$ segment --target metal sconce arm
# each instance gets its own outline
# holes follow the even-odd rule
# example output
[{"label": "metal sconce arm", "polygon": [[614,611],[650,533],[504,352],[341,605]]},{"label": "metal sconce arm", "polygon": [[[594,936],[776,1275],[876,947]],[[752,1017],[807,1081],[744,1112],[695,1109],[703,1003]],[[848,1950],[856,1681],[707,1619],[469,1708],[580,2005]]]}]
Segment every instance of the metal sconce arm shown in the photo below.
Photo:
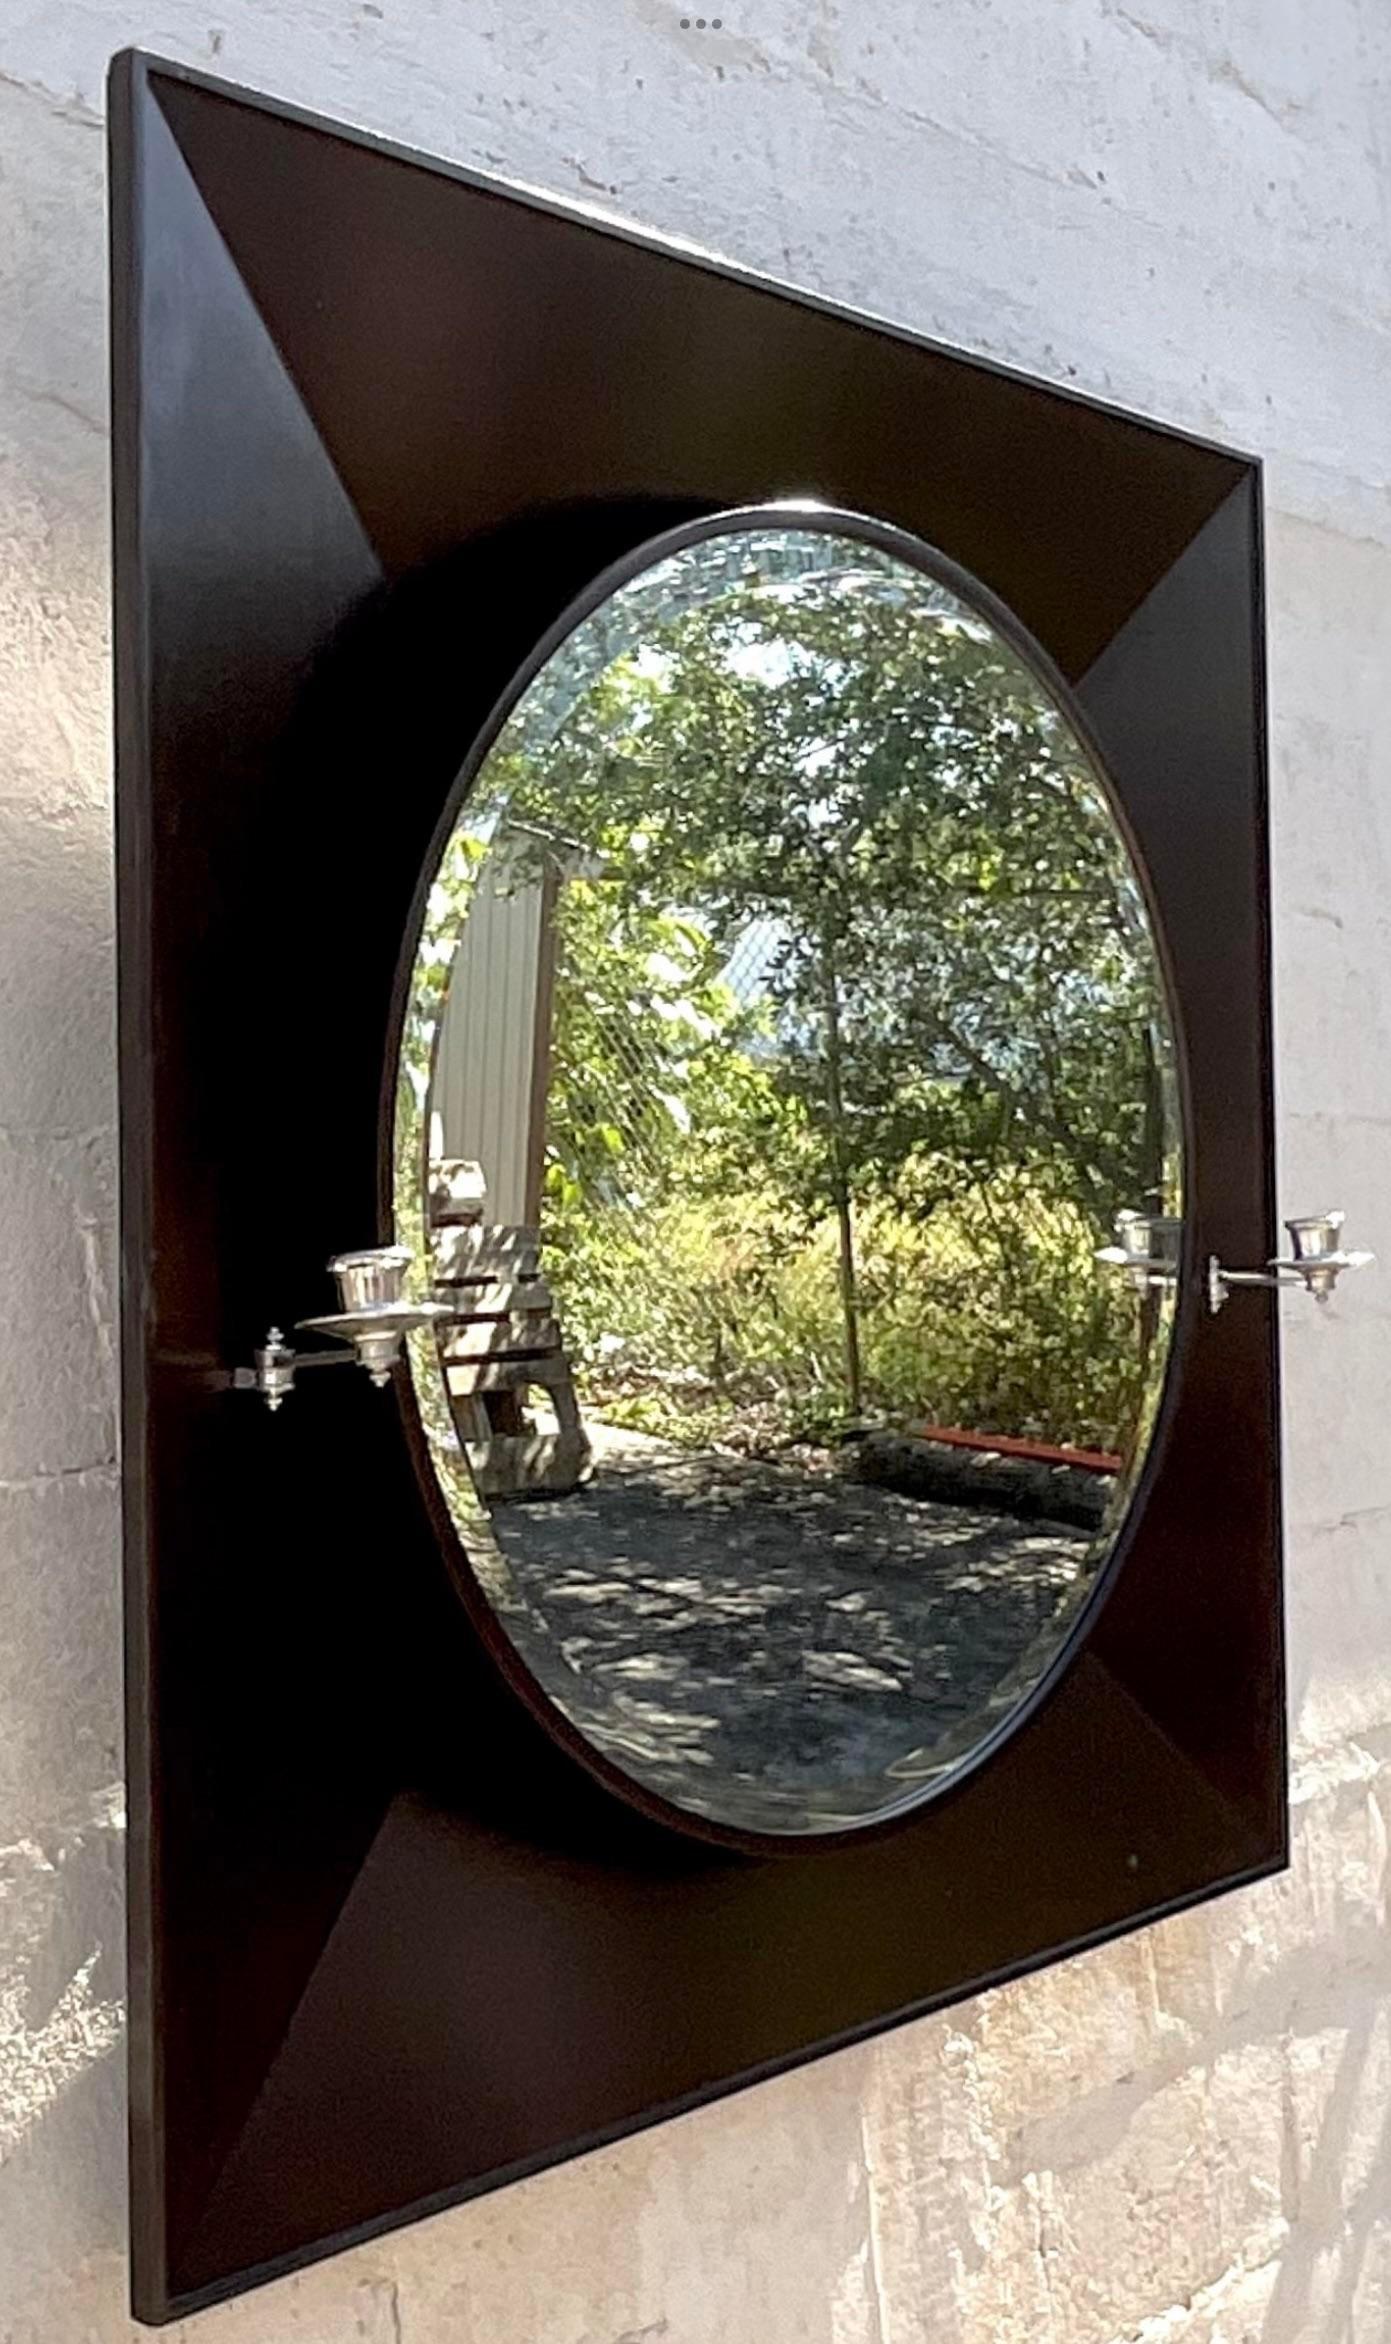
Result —
[{"label": "metal sconce arm", "polygon": [[[1214,1255],[1208,1257],[1204,1285],[1209,1312],[1216,1315],[1237,1287],[1300,1287],[1320,1303],[1327,1303],[1343,1273],[1371,1265],[1377,1257],[1368,1250],[1345,1250],[1340,1241],[1345,1215],[1338,1211],[1299,1217],[1284,1222],[1292,1243],[1290,1255],[1273,1257],[1259,1269],[1228,1268]],[[1117,1216],[1117,1244],[1097,1250],[1096,1260],[1122,1270],[1136,1291],[1177,1285],[1181,1226],[1177,1218],[1126,1211]]]},{"label": "metal sconce arm", "polygon": [[299,1330],[326,1335],[351,1347],[347,1350],[300,1352],[287,1344],[279,1327],[271,1327],[265,1344],[255,1352],[253,1367],[233,1370],[232,1388],[256,1392],[272,1412],[278,1410],[300,1374],[312,1368],[356,1364],[365,1370],[375,1386],[384,1389],[401,1354],[404,1337],[409,1332],[451,1315],[449,1304],[407,1301],[403,1293],[404,1278],[412,1257],[405,1247],[384,1247],[335,1256],[327,1265],[339,1288],[340,1311],[296,1322]]},{"label": "metal sconce arm", "polygon": [[1225,1304],[1233,1288],[1299,1286],[1320,1303],[1328,1302],[1344,1272],[1372,1265],[1377,1257],[1368,1250],[1344,1250],[1340,1240],[1345,1214],[1335,1210],[1326,1214],[1290,1219],[1284,1222],[1292,1243],[1290,1256],[1272,1257],[1262,1269],[1243,1270],[1226,1268],[1215,1255],[1209,1257],[1206,1271],[1208,1308],[1215,1315]]}]

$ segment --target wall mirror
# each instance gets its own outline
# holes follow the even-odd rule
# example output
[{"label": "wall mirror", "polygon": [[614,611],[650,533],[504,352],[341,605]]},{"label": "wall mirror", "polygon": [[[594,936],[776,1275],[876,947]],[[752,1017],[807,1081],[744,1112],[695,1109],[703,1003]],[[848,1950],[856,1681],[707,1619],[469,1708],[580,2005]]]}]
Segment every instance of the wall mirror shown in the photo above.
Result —
[{"label": "wall mirror", "polygon": [[396,1100],[396,1223],[453,1313],[413,1339],[413,1375],[432,1456],[467,1566],[532,1679],[595,1753],[670,1806],[738,1831],[803,1836],[870,1824],[930,1792],[1010,1727],[1058,1663],[1116,1547],[1148,1445],[1170,1347],[1171,1288],[1123,1285],[1096,1265],[1118,1213],[1180,1214],[1182,1156],[1173,1019],[1140,876],[1080,717],[1018,627],[906,534],[826,511],[770,508],[677,530],[585,596],[474,757],[431,887],[410,986]]},{"label": "wall mirror", "polygon": [[1259,467],[1245,458],[660,241],[157,60],[127,54],[113,71],[111,219],[133,2302],[162,2321],[1272,1871],[1286,1856],[1275,1277],[1324,1292],[1348,1266],[1336,1214],[1300,1218],[1282,1270],[1273,1193]]}]

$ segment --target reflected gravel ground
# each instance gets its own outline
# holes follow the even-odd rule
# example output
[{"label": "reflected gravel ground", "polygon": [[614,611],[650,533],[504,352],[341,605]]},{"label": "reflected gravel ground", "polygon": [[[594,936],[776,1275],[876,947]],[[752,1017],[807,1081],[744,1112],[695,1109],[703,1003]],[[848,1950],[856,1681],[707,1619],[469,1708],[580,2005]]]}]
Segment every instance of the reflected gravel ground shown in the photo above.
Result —
[{"label": "reflected gravel ground", "polygon": [[585,1488],[564,1499],[495,1506],[492,1525],[531,1617],[507,1623],[529,1664],[574,1723],[613,1760],[676,1803],[745,1827],[781,1831],[831,1828],[870,1816],[948,1768],[1030,1689],[1055,1652],[1100,1559],[1095,1539],[1063,1525],[1016,1520],[864,1486],[835,1472],[618,1442]]}]

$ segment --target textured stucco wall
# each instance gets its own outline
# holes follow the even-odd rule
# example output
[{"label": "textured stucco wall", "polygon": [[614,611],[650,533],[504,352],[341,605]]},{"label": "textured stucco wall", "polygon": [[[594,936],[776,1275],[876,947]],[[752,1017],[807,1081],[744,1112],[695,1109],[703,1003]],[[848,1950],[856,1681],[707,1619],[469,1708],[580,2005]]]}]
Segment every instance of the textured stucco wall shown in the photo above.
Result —
[{"label": "textured stucco wall", "polygon": [[[695,30],[693,0],[170,0],[144,15],[116,0],[5,0],[0,12],[0,2340],[125,2338],[119,2028],[120,1832],[112,1342],[112,1129],[101,89],[106,54],[133,39],[447,154],[589,197],[837,297],[1268,455],[1283,1174],[1290,1206],[1342,1200],[1363,1236],[1391,1255],[1391,13],[1381,0],[720,0],[721,30]],[[1291,1876],[536,2180],[204,2317],[199,2344],[639,2344],[1279,2344],[1384,2339],[1391,2327],[1391,1960],[1385,1912],[1391,1701],[1391,1275],[1382,1272],[1324,1317],[1286,1307],[1297,1848]]]}]

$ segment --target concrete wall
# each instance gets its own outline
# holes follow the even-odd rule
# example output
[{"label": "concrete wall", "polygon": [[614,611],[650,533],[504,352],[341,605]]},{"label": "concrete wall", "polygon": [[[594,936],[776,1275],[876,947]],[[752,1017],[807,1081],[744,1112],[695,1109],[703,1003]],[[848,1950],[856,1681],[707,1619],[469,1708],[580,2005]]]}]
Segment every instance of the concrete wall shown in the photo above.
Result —
[{"label": "concrete wall", "polygon": [[[0,2339],[58,2344],[123,2337],[118,1720],[111,1242],[111,1052],[101,102],[106,53],[133,39],[447,154],[592,198],[840,298],[1268,455],[1283,1181],[1291,1207],[1344,1202],[1361,1236],[1391,1249],[1391,9],[1378,0],[712,0],[723,21],[702,31],[682,0],[159,0],[6,0],[0,15],[0,2162]],[[1325,1317],[1286,1304],[1297,1838],[1291,1876],[351,2255],[203,2319],[212,2344],[965,2344],[1279,2344],[1384,2339],[1391,2324],[1391,1956],[1385,1916],[1391,1698],[1391,1277],[1383,1272]]]}]

